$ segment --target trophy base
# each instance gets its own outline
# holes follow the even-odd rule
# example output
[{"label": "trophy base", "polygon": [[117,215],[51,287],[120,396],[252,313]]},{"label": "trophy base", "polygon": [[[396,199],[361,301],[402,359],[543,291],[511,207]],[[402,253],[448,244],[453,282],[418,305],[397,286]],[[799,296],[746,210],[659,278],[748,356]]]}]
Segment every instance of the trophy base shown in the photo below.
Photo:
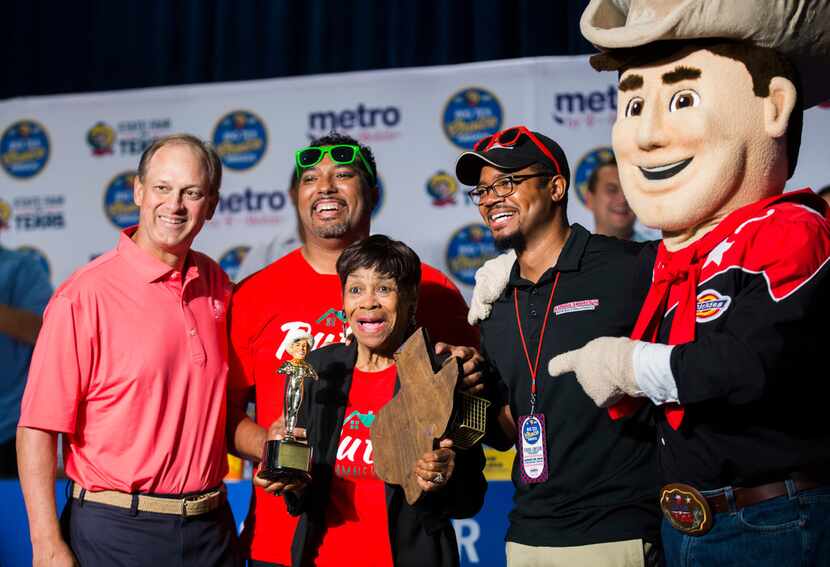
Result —
[{"label": "trophy base", "polygon": [[257,476],[266,480],[288,484],[296,482],[308,482],[312,479],[310,474],[311,462],[311,448],[294,440],[268,440],[265,445],[263,452],[262,467]]}]

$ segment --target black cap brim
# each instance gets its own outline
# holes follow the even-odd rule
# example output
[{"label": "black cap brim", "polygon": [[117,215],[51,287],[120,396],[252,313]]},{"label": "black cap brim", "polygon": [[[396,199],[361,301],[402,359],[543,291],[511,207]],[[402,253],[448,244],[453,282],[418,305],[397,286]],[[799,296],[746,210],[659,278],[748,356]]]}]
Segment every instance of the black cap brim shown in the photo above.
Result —
[{"label": "black cap brim", "polygon": [[488,165],[504,171],[513,171],[521,169],[534,163],[538,160],[526,155],[520,155],[509,148],[495,148],[488,151],[486,157],[480,153],[472,151],[465,152],[458,158],[456,166],[456,176],[461,183],[468,186],[478,185],[482,168]]}]

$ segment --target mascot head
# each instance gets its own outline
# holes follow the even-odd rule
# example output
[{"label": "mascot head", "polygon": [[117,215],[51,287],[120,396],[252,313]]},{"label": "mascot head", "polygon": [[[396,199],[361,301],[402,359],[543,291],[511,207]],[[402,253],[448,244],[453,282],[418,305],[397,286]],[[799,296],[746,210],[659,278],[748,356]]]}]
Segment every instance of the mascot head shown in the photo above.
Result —
[{"label": "mascot head", "polygon": [[[591,0],[580,22],[584,36],[602,50],[590,60],[597,70],[616,70],[619,74],[618,116],[613,129],[613,144],[625,196],[643,224],[661,229],[668,248],[675,242],[682,246],[704,235],[729,213],[745,205],[782,192],[797,163],[803,109],[828,96],[826,71],[830,58],[830,0],[771,0],[767,2],[744,2],[700,0]],[[806,73],[823,66],[819,81]]]}]

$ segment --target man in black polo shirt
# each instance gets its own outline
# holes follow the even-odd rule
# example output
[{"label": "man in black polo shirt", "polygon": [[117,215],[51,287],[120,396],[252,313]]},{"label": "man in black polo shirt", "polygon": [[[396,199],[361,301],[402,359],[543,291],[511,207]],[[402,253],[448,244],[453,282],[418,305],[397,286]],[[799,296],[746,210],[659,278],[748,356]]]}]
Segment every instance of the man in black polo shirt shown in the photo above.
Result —
[{"label": "man in black polo shirt", "polygon": [[[574,380],[550,380],[544,361],[605,334],[629,334],[649,285],[654,248],[589,233],[583,226],[567,224],[566,206],[570,172],[563,151],[552,139],[518,126],[484,139],[459,158],[456,171],[460,182],[477,186],[469,193],[500,248],[515,250],[479,271],[470,319],[480,320],[482,352],[494,368],[505,394],[499,416],[488,443],[503,450],[518,440],[512,477],[516,490],[507,538],[508,565],[624,566],[649,564],[660,555],[650,544],[659,540],[658,481],[653,431],[649,430],[646,413],[624,422],[612,422],[606,411],[598,408]],[[490,275],[506,272],[504,264],[512,264],[507,282]]]}]

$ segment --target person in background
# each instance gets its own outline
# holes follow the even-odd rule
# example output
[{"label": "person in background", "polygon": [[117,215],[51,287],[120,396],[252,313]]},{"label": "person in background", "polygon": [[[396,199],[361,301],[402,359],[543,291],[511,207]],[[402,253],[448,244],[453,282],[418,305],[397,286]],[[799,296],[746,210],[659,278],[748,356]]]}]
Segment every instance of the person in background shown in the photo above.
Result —
[{"label": "person in background", "polygon": [[[20,406],[33,349],[42,321],[41,317],[52,291],[47,273],[34,258],[23,252],[10,250],[0,245],[0,362],[0,450],[0,477],[14,478],[18,476],[15,438],[16,426],[20,413]],[[0,201],[0,231],[7,230],[11,212],[6,202]]]},{"label": "person in background", "polygon": [[636,225],[637,217],[629,205],[622,190],[616,161],[613,156],[601,163],[592,171],[587,184],[586,201],[586,207],[593,212],[595,224],[594,233],[639,242],[643,242],[654,239],[643,232],[638,231]]}]

